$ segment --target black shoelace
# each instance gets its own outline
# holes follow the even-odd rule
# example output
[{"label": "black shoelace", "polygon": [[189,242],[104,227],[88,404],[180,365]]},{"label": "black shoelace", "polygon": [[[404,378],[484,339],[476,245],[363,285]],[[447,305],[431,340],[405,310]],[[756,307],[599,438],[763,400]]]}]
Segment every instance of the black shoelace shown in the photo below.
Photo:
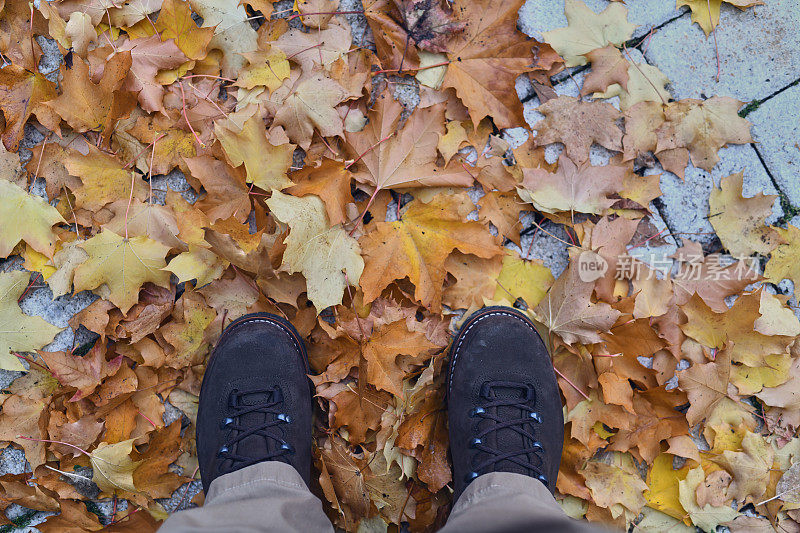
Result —
[{"label": "black shoelace", "polygon": [[[232,471],[264,461],[273,460],[281,460],[287,456],[295,453],[293,447],[282,438],[283,432],[279,426],[293,422],[289,415],[281,411],[284,399],[280,388],[273,387],[264,389],[250,390],[243,392],[235,390],[230,393],[229,400],[229,407],[232,411],[230,416],[224,419],[221,424],[222,429],[228,430],[227,437],[218,454],[223,463],[228,467],[219,470]],[[256,457],[237,454],[237,445],[250,436],[259,436],[265,439],[264,453]],[[257,424],[243,423],[241,418],[252,413],[263,414],[264,421]],[[245,403],[245,397],[259,396],[264,395],[265,400],[254,403]]]},{"label": "black shoelace", "polygon": [[[530,385],[507,381],[491,381],[483,384],[481,391],[482,404],[470,411],[470,417],[480,419],[475,425],[475,435],[470,442],[470,448],[488,455],[486,459],[475,465],[475,460],[478,454],[473,455],[473,469],[467,476],[466,482],[471,481],[483,473],[494,471],[497,464],[502,461],[509,461],[527,470],[531,475],[547,485],[549,480],[542,474],[544,449],[542,444],[536,440],[532,430],[532,424],[541,424],[541,417],[532,406],[535,402],[535,392]],[[496,449],[486,444],[490,435],[505,429],[510,429],[517,433],[526,444],[515,449]],[[523,390],[523,396],[507,398],[498,396],[495,390],[501,388]],[[512,408],[518,412],[519,418],[510,418],[498,416],[500,408]],[[528,459],[534,456],[537,460],[535,464]],[[488,424],[481,423],[481,419],[492,422]]]}]

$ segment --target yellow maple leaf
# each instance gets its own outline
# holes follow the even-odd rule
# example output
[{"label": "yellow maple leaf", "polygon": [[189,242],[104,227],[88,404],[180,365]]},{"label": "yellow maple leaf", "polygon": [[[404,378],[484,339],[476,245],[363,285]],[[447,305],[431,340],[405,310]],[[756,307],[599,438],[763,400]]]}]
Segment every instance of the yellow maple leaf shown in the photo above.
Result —
[{"label": "yellow maple leaf", "polygon": [[289,273],[300,272],[307,278],[308,299],[313,302],[318,312],[330,306],[340,304],[347,284],[356,285],[361,277],[364,266],[358,242],[347,234],[340,225],[330,227],[323,203],[319,197],[312,195],[301,198],[296,198],[273,190],[272,197],[267,201],[267,205],[278,220],[289,225],[291,231],[285,240],[286,248],[284,252],[281,269]]},{"label": "yellow maple leaf", "polygon": [[39,349],[50,342],[61,329],[44,321],[41,317],[25,315],[21,310],[17,301],[26,289],[31,275],[24,271],[14,271],[0,274],[0,369],[22,371],[26,369],[12,352],[19,351],[24,352]]},{"label": "yellow maple leaf", "polygon": [[800,229],[793,225],[788,224],[786,229],[778,228],[774,228],[778,233],[785,243],[780,245],[771,253],[770,258],[766,265],[764,274],[768,281],[775,282],[779,282],[783,279],[788,279],[792,281],[794,285],[794,297],[800,299],[800,261],[797,260],[798,256],[798,249],[800,246]]},{"label": "yellow maple leaf", "polygon": [[110,494],[121,491],[136,492],[136,488],[134,485],[133,472],[140,463],[132,460],[129,454],[132,452],[134,439],[129,439],[114,444],[102,443],[90,454],[90,460],[93,470],[93,480],[102,492]]},{"label": "yellow maple leaf", "polygon": [[585,54],[610,44],[620,46],[631,37],[636,26],[627,22],[627,8],[620,3],[612,3],[600,14],[596,13],[579,0],[565,0],[565,13],[569,26],[542,33],[544,41],[551,45],[565,60],[565,66],[570,67],[587,64]]},{"label": "yellow maple leaf", "polygon": [[42,198],[32,195],[13,183],[0,179],[0,240],[0,257],[7,257],[20,241],[25,241],[34,250],[52,258],[55,248],[55,236],[52,231],[52,225],[66,222],[56,209],[45,202]]},{"label": "yellow maple leaf", "polygon": [[292,161],[293,145],[287,144],[273,145],[267,137],[263,122],[259,116],[255,115],[246,121],[239,132],[232,123],[228,127],[222,126],[219,122],[215,124],[215,132],[228,158],[234,167],[244,164],[246,170],[248,183],[252,183],[265,190],[275,189],[280,190],[292,185],[286,174]]},{"label": "yellow maple leaf", "polygon": [[364,254],[367,259],[361,282],[365,302],[373,301],[392,281],[408,277],[415,287],[415,298],[437,313],[441,308],[442,285],[446,274],[444,263],[454,249],[483,258],[489,258],[498,254],[500,250],[489,233],[477,222],[464,222],[454,206],[455,196],[438,195],[428,205],[417,200],[408,205],[400,220],[393,222],[378,222],[376,229],[366,235],[362,242]]},{"label": "yellow maple leaf", "polygon": [[75,290],[94,290],[105,284],[107,289],[99,291],[124,313],[137,302],[139,289],[144,282],[149,281],[164,287],[169,286],[169,272],[162,270],[169,247],[145,237],[134,237],[127,239],[108,230],[104,230],[80,245],[89,255],[88,259],[75,269],[74,282]]}]

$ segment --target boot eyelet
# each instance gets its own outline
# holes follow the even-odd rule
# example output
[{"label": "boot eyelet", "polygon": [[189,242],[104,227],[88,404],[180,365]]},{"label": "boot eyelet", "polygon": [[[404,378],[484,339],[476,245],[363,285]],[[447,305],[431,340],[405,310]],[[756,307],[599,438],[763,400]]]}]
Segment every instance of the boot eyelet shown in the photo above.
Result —
[{"label": "boot eyelet", "polygon": [[234,420],[234,419],[230,417],[226,417],[221,424],[221,429],[224,429],[233,424]]},{"label": "boot eyelet", "polygon": [[529,417],[538,423],[540,423],[541,425],[542,421],[541,416],[536,412],[531,412],[529,415]]},{"label": "boot eyelet", "polygon": [[219,449],[218,454],[219,456],[223,455],[229,452],[229,447],[226,445],[224,445]]},{"label": "boot eyelet", "polygon": [[473,472],[468,473],[465,478],[465,480],[466,482],[470,482],[479,477],[479,474],[478,473],[473,471]]},{"label": "boot eyelet", "polygon": [[286,451],[290,454],[294,454],[295,452],[294,448],[288,443],[285,442],[281,444],[280,449]]},{"label": "boot eyelet", "polygon": [[534,441],[532,445],[533,448],[542,451],[544,451],[542,444],[537,441]]},{"label": "boot eyelet", "polygon": [[475,448],[480,445],[482,444],[482,439],[476,437],[476,438],[471,439],[470,444],[469,443],[470,448]]},{"label": "boot eyelet", "polygon": [[538,475],[536,479],[537,479],[541,482],[546,485],[548,485],[548,480],[545,476],[540,474],[541,475]]},{"label": "boot eyelet", "polygon": [[481,407],[478,407],[471,410],[469,416],[474,418],[475,417],[485,414],[485,409]]},{"label": "boot eyelet", "polygon": [[281,413],[276,416],[276,419],[288,424],[291,423],[292,420],[290,415],[282,413]]}]

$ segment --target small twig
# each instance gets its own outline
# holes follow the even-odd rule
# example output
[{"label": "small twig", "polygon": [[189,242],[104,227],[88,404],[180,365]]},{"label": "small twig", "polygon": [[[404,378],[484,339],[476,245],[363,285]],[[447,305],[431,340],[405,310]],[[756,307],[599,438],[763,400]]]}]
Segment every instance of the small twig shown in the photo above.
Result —
[{"label": "small twig", "polygon": [[185,93],[182,81],[178,80],[181,93],[182,107],[182,113],[184,117],[190,130],[194,136],[197,143],[203,147],[207,146],[200,139],[197,133],[194,129],[191,123],[188,118],[186,107]]},{"label": "small twig", "polygon": [[709,13],[709,21],[712,27],[712,31],[711,32],[714,38],[715,52],[717,69],[716,78],[716,82],[719,82],[721,70],[719,52],[716,33],[716,26],[713,22],[711,15],[711,11],[710,0],[707,0],[708,9]]},{"label": "small twig", "polygon": [[570,385],[586,399],[586,400],[591,401],[591,398],[579,388],[570,380],[565,376],[553,365],[553,367],[554,371]]}]

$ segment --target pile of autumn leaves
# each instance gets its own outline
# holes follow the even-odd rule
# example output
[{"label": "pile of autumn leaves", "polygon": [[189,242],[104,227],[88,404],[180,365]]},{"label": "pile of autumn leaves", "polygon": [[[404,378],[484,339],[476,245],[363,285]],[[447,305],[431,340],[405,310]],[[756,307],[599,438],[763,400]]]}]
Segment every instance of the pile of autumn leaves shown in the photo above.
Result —
[{"label": "pile of autumn leaves", "polygon": [[[521,1],[455,1],[451,11],[432,1],[363,1],[375,51],[355,47],[336,0],[308,0],[270,20],[274,6],[263,0],[169,0],[110,4],[42,1],[37,9],[8,0],[0,17],[0,50],[9,65],[0,70],[0,103],[5,121],[0,159],[0,257],[15,257],[0,276],[0,369],[25,370],[0,397],[0,440],[22,448],[34,472],[0,477],[0,509],[12,504],[55,513],[40,529],[96,531],[110,521],[142,532],[167,515],[159,501],[198,473],[194,429],[200,385],[209,350],[225,325],[247,312],[266,311],[288,317],[307,341],[318,402],[314,460],[330,518],[346,530],[407,522],[413,531],[430,529],[447,517],[450,473],[442,381],[454,310],[472,311],[486,304],[515,304],[543,324],[564,397],[568,422],[557,496],[569,514],[643,530],[736,527],[789,523],[800,504],[795,482],[798,360],[794,341],[800,326],[783,297],[743,288],[764,278],[738,264],[724,265],[689,240],[678,252],[671,276],[650,276],[645,264],[624,279],[614,279],[618,256],[659,237],[647,219],[649,202],[660,194],[658,176],[643,172],[657,163],[681,176],[688,162],[710,171],[724,144],[750,142],[749,124],[736,114],[741,103],[728,98],[669,102],[665,76],[649,65],[634,62],[625,44],[634,32],[623,5],[614,3],[599,16],[575,0],[566,1],[569,27],[545,34],[546,44],[529,40],[515,28]],[[767,254],[766,279],[800,278],[792,259],[800,231],[765,226],[773,197],[742,198],[742,175],[727,177],[711,197],[712,221],[725,248],[735,255]],[[557,281],[541,263],[519,257],[521,210],[569,227],[571,259],[604,257],[611,268],[593,283],[581,280],[574,261]],[[55,297],[89,289],[100,297],[69,322],[95,333],[98,341],[66,351],[41,351],[61,329],[23,313],[17,303],[46,282]],[[542,104],[535,137],[513,150],[497,130],[526,124],[513,86],[520,75],[528,77]],[[582,86],[589,100],[557,95],[548,83],[565,66],[592,66]],[[55,84],[37,70],[41,49],[32,35],[53,38],[65,56]],[[26,123],[46,135],[22,168],[17,153]],[[97,497],[128,501],[102,522],[80,501]],[[158,190],[154,177],[180,169],[193,191]],[[407,109],[392,97],[397,86],[419,86],[420,105]],[[617,153],[602,167],[588,163],[592,144]],[[183,421],[164,426],[165,400],[184,413]],[[564,144],[558,164],[545,161],[544,146]],[[465,191],[478,184],[484,194],[475,206]],[[738,516],[748,502],[766,519]],[[621,111],[601,99],[618,95]]]}]

